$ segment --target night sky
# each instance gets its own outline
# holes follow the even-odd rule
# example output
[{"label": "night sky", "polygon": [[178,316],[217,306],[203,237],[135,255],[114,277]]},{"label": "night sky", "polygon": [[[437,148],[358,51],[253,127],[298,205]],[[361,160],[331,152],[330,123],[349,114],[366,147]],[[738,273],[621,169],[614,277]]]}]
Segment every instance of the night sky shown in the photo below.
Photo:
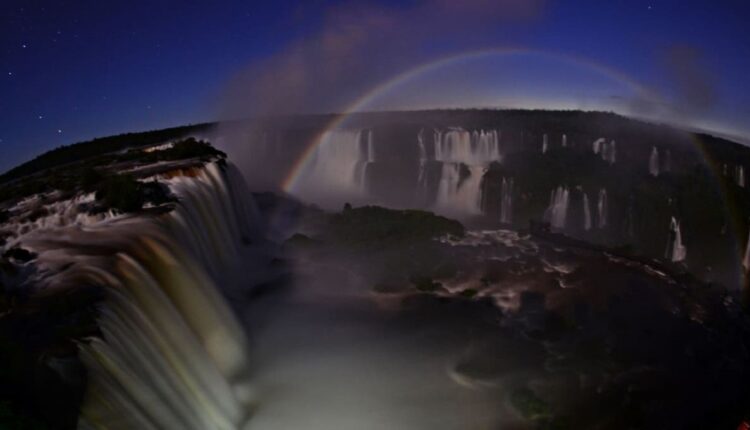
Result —
[{"label": "night sky", "polygon": [[[47,149],[99,136],[219,119],[229,83],[249,67],[285,52],[290,47],[312,40],[329,26],[331,10],[351,6],[351,2],[229,1],[214,2],[180,1],[119,2],[113,1],[3,1],[0,24],[0,172]],[[385,67],[372,83],[428,60],[471,48],[518,46],[544,52],[576,56],[616,70],[660,94],[695,120],[716,130],[744,137],[750,135],[750,87],[747,83],[750,66],[750,1],[660,1],[538,1],[538,7],[514,21],[514,16],[476,26],[467,25],[460,33],[441,35],[450,25],[450,12],[431,25],[408,13],[431,2],[447,9],[447,0],[364,2],[361,9],[377,17],[403,16],[409,19],[387,21],[405,27],[415,27],[423,33],[414,45],[414,63],[393,60],[393,68]],[[563,85],[587,85],[570,77]],[[467,12],[483,19],[481,7]],[[359,25],[356,19],[349,24],[356,29]]]}]

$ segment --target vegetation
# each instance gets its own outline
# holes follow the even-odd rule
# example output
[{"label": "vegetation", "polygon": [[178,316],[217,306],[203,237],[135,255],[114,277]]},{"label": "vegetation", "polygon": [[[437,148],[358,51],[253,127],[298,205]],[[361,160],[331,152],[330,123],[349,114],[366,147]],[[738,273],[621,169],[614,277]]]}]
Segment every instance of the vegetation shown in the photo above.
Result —
[{"label": "vegetation", "polygon": [[98,203],[105,209],[111,209],[121,213],[135,212],[141,209],[145,203],[150,203],[157,205],[166,203],[172,200],[165,186],[156,182],[143,183],[136,180],[131,175],[113,175],[103,179],[96,191],[96,198]]},{"label": "vegetation", "polygon": [[461,223],[426,211],[416,210],[395,210],[374,206],[366,206],[357,208],[349,208],[337,214],[331,215],[326,226],[326,236],[331,238],[336,242],[354,246],[369,247],[388,245],[413,244],[446,235],[464,236],[464,228]]},{"label": "vegetation", "polygon": [[[216,158],[223,159],[227,156],[222,152],[212,147],[209,143],[192,138],[188,138],[174,143],[172,147],[158,151],[146,152],[140,149],[89,159],[84,159],[57,169],[49,169],[46,175],[34,175],[0,186],[0,202],[58,190],[72,192],[78,190],[97,193],[97,197],[106,209],[110,208],[123,212],[130,212],[140,209],[147,201],[158,205],[169,200],[164,189],[156,184],[146,184],[137,182],[133,176],[115,174],[108,171],[107,167],[119,163],[129,163],[149,164],[161,161],[174,161],[186,159],[203,159]],[[0,212],[0,222],[5,214]]]},{"label": "vegetation", "polygon": [[411,281],[415,288],[421,292],[434,292],[439,290],[442,288],[442,284],[435,282],[430,278],[425,277],[412,277]]},{"label": "vegetation", "polygon": [[36,174],[48,169],[59,167],[71,163],[76,163],[82,160],[124,150],[124,149],[142,147],[161,143],[180,138],[188,134],[206,130],[212,124],[198,124],[144,132],[123,134],[95,139],[70,145],[65,145],[52,150],[45,153],[0,175],[0,184],[19,179],[25,176]]}]

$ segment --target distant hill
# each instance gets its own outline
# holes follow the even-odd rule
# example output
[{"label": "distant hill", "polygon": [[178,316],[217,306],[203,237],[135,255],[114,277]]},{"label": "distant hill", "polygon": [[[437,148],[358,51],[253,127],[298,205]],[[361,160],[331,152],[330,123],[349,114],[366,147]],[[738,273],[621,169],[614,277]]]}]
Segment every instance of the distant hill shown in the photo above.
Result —
[{"label": "distant hill", "polygon": [[122,134],[113,136],[98,138],[88,141],[62,146],[46,152],[0,175],[0,184],[7,183],[45,170],[92,157],[118,151],[129,148],[152,145],[183,137],[189,134],[206,130],[212,127],[214,123],[204,123],[200,124],[175,127],[158,130]]}]

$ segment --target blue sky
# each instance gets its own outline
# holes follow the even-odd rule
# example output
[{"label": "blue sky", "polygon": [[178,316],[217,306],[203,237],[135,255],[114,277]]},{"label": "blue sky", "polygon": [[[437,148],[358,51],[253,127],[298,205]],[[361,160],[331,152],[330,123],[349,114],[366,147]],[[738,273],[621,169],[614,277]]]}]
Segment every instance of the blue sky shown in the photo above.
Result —
[{"label": "blue sky", "polygon": [[[257,2],[235,1],[208,2],[162,1],[140,2],[60,1],[4,1],[0,28],[0,172],[47,149],[103,135],[214,120],[220,113],[228,82],[253,65],[284,54],[291,47],[324,38],[336,8],[352,8],[351,2],[291,1]],[[370,81],[361,81],[347,96],[424,61],[464,49],[512,46],[577,57],[616,70],[661,94],[694,121],[734,132],[748,133],[750,113],[750,87],[746,84],[750,61],[750,28],[745,22],[750,15],[749,1],[538,1],[537,9],[499,16],[498,22],[485,20],[475,27],[467,25],[448,34],[450,14],[437,18],[436,25],[420,21],[409,11],[425,11],[432,1],[452,13],[462,7],[460,1],[449,10],[444,0],[363,2],[364,16],[402,17],[389,21],[404,27],[405,41],[418,32],[422,38],[411,47],[415,63],[395,59],[397,52],[385,44],[379,49],[375,34],[367,45],[381,63],[394,63]],[[486,18],[479,7],[463,16],[470,23],[474,12],[479,20]],[[578,83],[585,86],[587,75],[583,72]],[[558,85],[570,85],[572,77],[568,76]]]}]

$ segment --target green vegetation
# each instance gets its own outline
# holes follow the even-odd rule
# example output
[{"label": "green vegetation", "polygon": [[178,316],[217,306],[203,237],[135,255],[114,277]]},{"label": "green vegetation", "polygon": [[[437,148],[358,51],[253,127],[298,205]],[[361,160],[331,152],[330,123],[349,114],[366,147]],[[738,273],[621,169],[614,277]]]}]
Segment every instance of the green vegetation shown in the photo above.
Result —
[{"label": "green vegetation", "polygon": [[350,208],[330,217],[326,226],[326,237],[332,238],[335,242],[349,245],[365,247],[377,247],[385,245],[392,245],[413,244],[446,235],[464,236],[464,228],[461,223],[426,211],[416,210],[395,210],[374,206],[366,206],[357,208]]}]

